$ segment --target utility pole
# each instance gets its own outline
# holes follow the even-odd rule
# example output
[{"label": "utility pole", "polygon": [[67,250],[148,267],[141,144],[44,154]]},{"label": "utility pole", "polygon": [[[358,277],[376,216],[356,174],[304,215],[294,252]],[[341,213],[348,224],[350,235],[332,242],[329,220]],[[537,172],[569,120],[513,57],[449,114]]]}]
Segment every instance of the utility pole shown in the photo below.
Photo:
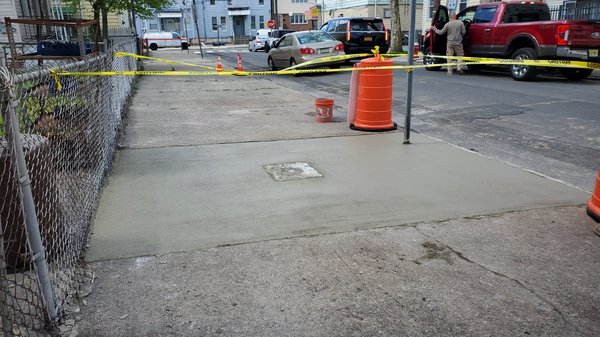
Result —
[{"label": "utility pole", "polygon": [[[193,19],[195,26],[196,30],[196,34],[198,38],[199,47],[201,55],[201,58],[203,58],[202,42],[200,40],[200,33],[198,24],[197,19],[197,11],[196,0],[193,0],[192,3]],[[205,0],[200,0],[203,1]]]}]

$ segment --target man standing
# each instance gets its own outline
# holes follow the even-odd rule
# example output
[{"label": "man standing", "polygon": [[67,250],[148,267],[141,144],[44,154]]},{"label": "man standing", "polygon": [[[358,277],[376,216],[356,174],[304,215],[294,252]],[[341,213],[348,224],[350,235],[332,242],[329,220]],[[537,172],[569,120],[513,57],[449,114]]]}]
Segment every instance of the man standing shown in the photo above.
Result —
[{"label": "man standing", "polygon": [[[463,36],[467,33],[463,22],[456,19],[456,13],[453,12],[451,15],[451,21],[445,24],[441,30],[432,25],[431,29],[436,33],[440,35],[447,34],[447,43],[446,56],[463,56],[464,54],[463,46],[462,42]],[[462,75],[461,63],[459,60],[457,63],[457,72]],[[453,66],[449,65],[447,68],[448,75],[452,75],[452,70]],[[450,60],[447,61],[450,63]]]}]

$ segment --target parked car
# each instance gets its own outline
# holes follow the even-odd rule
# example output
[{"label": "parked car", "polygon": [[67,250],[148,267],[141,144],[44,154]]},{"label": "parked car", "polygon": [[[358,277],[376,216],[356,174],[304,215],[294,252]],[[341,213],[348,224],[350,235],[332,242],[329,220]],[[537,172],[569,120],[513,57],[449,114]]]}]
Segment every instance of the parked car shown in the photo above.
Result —
[{"label": "parked car", "polygon": [[274,46],[280,38],[289,33],[295,32],[293,31],[295,30],[283,29],[270,29],[268,33],[268,37],[269,37],[265,45],[264,51],[268,53],[272,46]]},{"label": "parked car", "polygon": [[321,27],[321,31],[327,32],[336,39],[344,44],[344,51],[347,54],[362,53],[370,53],[375,46],[379,46],[380,53],[385,53],[388,51],[390,42],[389,33],[382,19],[375,17],[341,17],[330,20]]},{"label": "parked car", "polygon": [[179,33],[173,32],[148,32],[150,33],[145,33],[143,37],[144,41],[144,45],[152,50],[157,50],[158,48],[169,47],[180,47],[183,49],[187,49],[189,45],[188,39],[180,37]]},{"label": "parked car", "polygon": [[[344,55],[344,46],[330,35],[321,31],[304,31],[302,32],[288,33],[281,38],[273,47],[269,52],[268,61],[268,65],[271,70],[275,70],[279,68],[285,68],[323,57],[328,56]],[[338,68],[344,63],[344,59],[340,61],[335,61],[319,64],[318,67],[324,66],[328,66],[332,68]]]},{"label": "parked car", "polygon": [[[572,60],[600,62],[600,23],[589,20],[571,20],[551,21],[549,8],[544,2],[514,2],[510,1],[484,4],[468,7],[456,15],[465,25],[467,33],[463,41],[466,56],[501,58],[509,58],[517,60]],[[561,68],[553,69],[522,65],[509,66],[514,80],[533,80],[540,71],[557,70],[569,79],[577,80],[585,78],[592,73],[593,69],[573,68]],[[446,43],[446,36],[426,32],[423,45],[425,55],[445,55]],[[448,9],[441,5],[433,19],[433,25],[441,29],[448,20]],[[441,68],[434,64],[446,61],[425,56],[424,63],[432,65],[428,70],[435,70]],[[470,69],[478,70],[480,65],[467,65]]]},{"label": "parked car", "polygon": [[268,41],[268,37],[264,36],[260,36],[259,35],[252,37],[251,40],[250,39],[248,46],[249,51],[254,51],[254,52],[261,49],[265,49],[266,42]]}]

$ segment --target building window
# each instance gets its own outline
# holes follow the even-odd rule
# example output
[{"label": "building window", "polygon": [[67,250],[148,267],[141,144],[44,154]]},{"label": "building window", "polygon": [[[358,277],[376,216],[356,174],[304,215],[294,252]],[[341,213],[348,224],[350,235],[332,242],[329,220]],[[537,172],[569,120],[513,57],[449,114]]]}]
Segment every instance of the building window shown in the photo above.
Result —
[{"label": "building window", "polygon": [[217,17],[212,17],[212,29],[213,31],[217,31]]},{"label": "building window", "polygon": [[293,14],[293,15],[291,18],[291,24],[304,24],[306,23],[305,16],[304,14]]},{"label": "building window", "polygon": [[215,5],[216,1],[217,0],[210,0],[210,5],[213,6]]},{"label": "building window", "polygon": [[259,28],[262,29],[265,27],[264,16],[259,16]]},{"label": "building window", "polygon": [[458,12],[459,12],[466,8],[467,6],[467,0],[459,0],[459,7],[457,11]]},{"label": "building window", "polygon": [[259,0],[259,5],[264,5],[264,0]]},{"label": "building window", "polygon": [[152,31],[157,31],[158,29],[158,25],[156,21],[150,21],[149,24],[149,30]]},{"label": "building window", "polygon": [[221,19],[221,30],[227,30],[227,24],[226,17],[222,16]]},{"label": "building window", "polygon": [[391,9],[387,8],[384,8],[383,17],[386,18],[390,18],[392,17],[391,13]]},{"label": "building window", "polygon": [[251,29],[256,29],[256,16],[251,16]]},{"label": "building window", "polygon": [[306,3],[309,1],[307,0],[292,0],[292,3]]}]

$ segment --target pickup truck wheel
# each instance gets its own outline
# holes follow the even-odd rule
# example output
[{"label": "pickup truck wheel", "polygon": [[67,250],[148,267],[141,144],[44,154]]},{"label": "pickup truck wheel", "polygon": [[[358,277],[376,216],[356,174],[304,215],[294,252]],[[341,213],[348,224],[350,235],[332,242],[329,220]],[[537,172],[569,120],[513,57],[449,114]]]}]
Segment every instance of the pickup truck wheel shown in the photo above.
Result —
[{"label": "pickup truck wheel", "polygon": [[587,78],[593,71],[593,69],[589,69],[569,68],[561,68],[560,71],[564,77],[565,77],[570,80],[581,80]]},{"label": "pickup truck wheel", "polygon": [[478,72],[482,70],[483,69],[483,65],[479,64],[466,64],[467,68],[471,71],[474,72]]},{"label": "pickup truck wheel", "polygon": [[[437,63],[436,58],[431,56],[433,55],[432,54],[429,46],[425,50],[424,54],[423,63],[426,65],[432,65]],[[429,71],[437,71],[441,69],[441,66],[432,66],[424,68]]]},{"label": "pickup truck wheel", "polygon": [[[517,65],[511,65],[511,74],[514,80],[521,81],[529,81],[534,80],[538,73],[538,68],[533,66]],[[524,47],[517,50],[511,55],[514,60],[537,60],[536,52],[532,48]]]}]

